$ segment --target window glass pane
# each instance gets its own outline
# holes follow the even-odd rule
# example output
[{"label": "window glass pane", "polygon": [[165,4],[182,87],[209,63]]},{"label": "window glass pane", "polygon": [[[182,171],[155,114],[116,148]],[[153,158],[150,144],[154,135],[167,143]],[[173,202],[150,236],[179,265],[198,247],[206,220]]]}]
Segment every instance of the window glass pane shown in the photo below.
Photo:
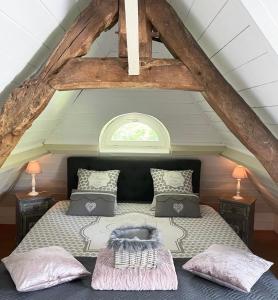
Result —
[{"label": "window glass pane", "polygon": [[113,134],[111,140],[114,141],[150,141],[152,142],[159,141],[159,138],[157,134],[152,128],[147,125],[137,121],[127,123],[118,128]]}]

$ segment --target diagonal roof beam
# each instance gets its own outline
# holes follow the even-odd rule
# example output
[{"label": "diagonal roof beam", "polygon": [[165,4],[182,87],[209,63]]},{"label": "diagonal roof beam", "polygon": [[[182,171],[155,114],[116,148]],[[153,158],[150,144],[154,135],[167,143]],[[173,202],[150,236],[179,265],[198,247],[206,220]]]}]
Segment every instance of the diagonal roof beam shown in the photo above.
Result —
[{"label": "diagonal roof beam", "polygon": [[0,115],[0,167],[1,167],[24,133],[32,124],[33,121],[37,118],[47,105],[51,99],[55,91],[48,83],[50,77],[54,74],[71,58],[79,57],[85,55],[89,49],[93,41],[99,36],[101,32],[109,28],[115,24],[118,18],[118,0],[92,0],[89,6],[85,9],[77,20],[66,33],[64,37],[46,63],[36,75],[31,79],[26,81],[18,88],[12,91],[3,108]]},{"label": "diagonal roof beam", "polygon": [[182,61],[196,78],[204,87],[203,95],[207,101],[231,131],[241,142],[259,160],[276,183],[278,183],[278,141],[244,100],[225,79],[209,59],[181,21],[172,7],[164,0],[146,0],[146,6],[147,16],[152,24],[158,30],[161,39],[165,44],[171,53]]}]

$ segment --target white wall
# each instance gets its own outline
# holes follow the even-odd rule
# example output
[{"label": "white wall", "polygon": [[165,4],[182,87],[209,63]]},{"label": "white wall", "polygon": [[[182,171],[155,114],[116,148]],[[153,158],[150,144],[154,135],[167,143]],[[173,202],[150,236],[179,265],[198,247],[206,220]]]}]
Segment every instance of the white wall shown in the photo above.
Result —
[{"label": "white wall", "polygon": [[180,91],[154,90],[84,90],[70,107],[67,113],[63,115],[63,120],[60,124],[46,140],[45,144],[71,144],[98,145],[99,134],[104,125],[113,118],[124,113],[136,112],[149,114],[159,119],[167,128],[170,134],[172,144],[174,145],[211,144],[209,145],[221,144],[221,139],[214,128],[210,124],[209,120],[196,103],[191,93]]}]

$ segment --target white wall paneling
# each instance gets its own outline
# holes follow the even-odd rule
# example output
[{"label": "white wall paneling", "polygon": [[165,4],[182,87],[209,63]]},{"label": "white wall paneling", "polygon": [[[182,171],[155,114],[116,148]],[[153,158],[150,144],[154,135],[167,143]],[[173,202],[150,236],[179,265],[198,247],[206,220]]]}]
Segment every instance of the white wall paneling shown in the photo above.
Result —
[{"label": "white wall paneling", "polygon": [[213,6],[211,1],[192,1],[192,5],[189,12],[188,16],[185,20],[185,24],[191,32],[195,39],[199,40],[205,33],[209,28],[218,14],[220,14],[228,2],[227,0],[213,0]]},{"label": "white wall paneling", "polygon": [[[216,16],[213,21],[202,36],[199,41],[201,46],[209,57],[212,57],[218,53],[222,49],[226,46],[241,33],[245,30],[250,26],[250,18],[246,10],[242,9],[242,6],[239,0],[234,0],[232,1],[228,1],[224,7]],[[207,12],[203,11],[203,15]],[[197,17],[201,19],[201,16]]]},{"label": "white wall paneling", "polygon": [[[71,106],[68,112],[64,117],[63,121],[59,127],[46,139],[46,144],[58,144],[63,143],[74,144],[78,143],[85,144],[92,144],[97,145],[100,131],[107,122],[118,115],[126,113],[135,112],[150,114],[159,119],[168,128],[171,138],[172,144],[221,144],[221,140],[219,136],[215,131],[200,108],[192,97],[191,93],[156,90],[88,90],[82,92],[75,103]],[[76,125],[73,130],[70,126],[73,119]]]}]

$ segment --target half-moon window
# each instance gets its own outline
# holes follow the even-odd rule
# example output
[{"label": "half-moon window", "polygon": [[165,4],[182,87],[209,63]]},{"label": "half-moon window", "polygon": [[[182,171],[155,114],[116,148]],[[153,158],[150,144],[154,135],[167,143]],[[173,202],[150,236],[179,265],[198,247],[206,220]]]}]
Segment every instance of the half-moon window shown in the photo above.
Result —
[{"label": "half-moon window", "polygon": [[130,113],[128,114],[121,115],[109,121],[102,129],[99,140],[99,148],[100,152],[111,152],[134,153],[170,153],[170,139],[168,131],[164,125],[157,119],[149,115],[138,113]]}]

